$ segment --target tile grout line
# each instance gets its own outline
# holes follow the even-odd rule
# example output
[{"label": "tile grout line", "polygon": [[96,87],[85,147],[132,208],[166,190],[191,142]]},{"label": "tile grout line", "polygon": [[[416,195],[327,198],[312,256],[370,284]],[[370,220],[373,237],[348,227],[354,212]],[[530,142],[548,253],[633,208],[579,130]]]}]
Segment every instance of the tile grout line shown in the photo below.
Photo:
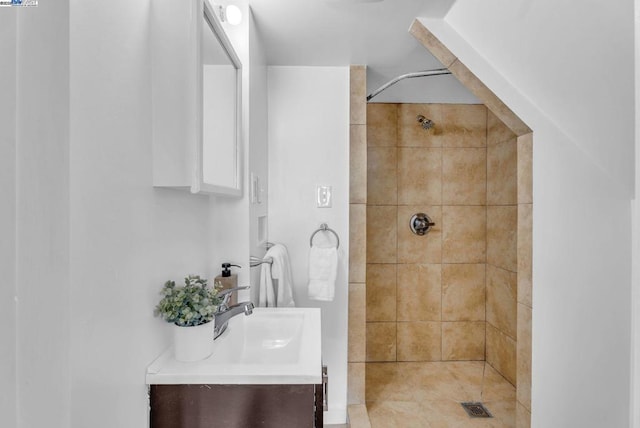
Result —
[{"label": "tile grout line", "polygon": [[487,278],[488,248],[488,202],[489,196],[488,192],[489,170],[488,166],[489,160],[489,126],[488,122],[489,114],[488,108],[485,107],[485,151],[486,149],[485,158],[485,259],[484,268],[485,272],[484,277],[484,303],[485,301],[484,310],[485,314],[484,315],[485,323],[484,321],[485,348],[484,353],[486,367],[488,345],[487,344],[487,307],[488,305]]},{"label": "tile grout line", "polygon": [[[440,361],[444,359],[444,324],[442,313],[443,309],[443,281],[442,277],[443,265],[443,246],[444,224],[441,226],[440,241],[440,324],[441,336]],[[444,159],[444,147],[440,147],[440,152],[440,202],[441,222],[444,223],[444,165],[443,167]],[[442,114],[440,116],[442,119]]]},{"label": "tile grout line", "polygon": [[395,139],[393,147],[394,147],[396,155],[395,182],[396,206],[396,228],[395,237],[396,241],[395,262],[395,278],[396,298],[395,307],[396,305],[395,326],[395,355],[394,360],[398,362],[398,302],[398,272],[399,234],[398,224],[399,210],[399,200],[398,196],[399,190],[399,165],[400,161],[399,140],[399,108],[398,104],[395,104]]}]

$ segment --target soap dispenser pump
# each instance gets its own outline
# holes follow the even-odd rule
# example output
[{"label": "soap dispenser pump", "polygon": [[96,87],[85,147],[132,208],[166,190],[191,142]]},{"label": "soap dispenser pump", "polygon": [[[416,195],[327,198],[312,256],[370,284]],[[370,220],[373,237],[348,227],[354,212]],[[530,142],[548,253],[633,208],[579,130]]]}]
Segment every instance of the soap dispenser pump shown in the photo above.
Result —
[{"label": "soap dispenser pump", "polygon": [[[218,283],[222,285],[222,289],[229,289],[237,287],[237,274],[231,273],[231,267],[236,267],[241,268],[241,266],[233,264],[226,262],[228,263],[222,263],[222,273],[215,278],[215,283]],[[230,299],[229,304],[232,305],[237,303],[237,292],[233,292]]]},{"label": "soap dispenser pump", "polygon": [[230,268],[233,266],[234,267],[242,268],[240,267],[242,266],[228,263],[222,263],[221,267],[222,267],[221,277],[230,277],[232,276]]}]

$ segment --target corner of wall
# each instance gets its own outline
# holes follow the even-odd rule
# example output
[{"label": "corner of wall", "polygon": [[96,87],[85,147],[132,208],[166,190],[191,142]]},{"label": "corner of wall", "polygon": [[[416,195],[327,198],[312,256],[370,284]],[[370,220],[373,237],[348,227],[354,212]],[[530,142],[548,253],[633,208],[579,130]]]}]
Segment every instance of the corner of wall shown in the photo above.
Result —
[{"label": "corner of wall", "polygon": [[17,378],[16,374],[17,352],[17,318],[16,245],[16,86],[16,41],[17,11],[6,10],[0,16],[0,27],[4,33],[0,41],[0,55],[5,63],[0,69],[0,91],[3,95],[0,99],[0,168],[0,194],[2,198],[0,205],[0,243],[0,272],[3,272],[3,280],[6,286],[0,287],[0,341],[3,345],[0,349],[0,413],[3,418],[3,423],[12,428],[17,426]]},{"label": "corner of wall", "polygon": [[632,215],[632,298],[631,302],[632,326],[631,384],[630,399],[630,427],[635,428],[640,428],[640,121],[637,117],[637,113],[640,112],[640,0],[634,0],[635,12],[635,97],[636,120],[635,125],[635,181],[634,198],[631,209]]},{"label": "corner of wall", "polygon": [[[249,113],[250,126],[249,133],[248,186],[250,210],[249,217],[250,242],[249,247],[250,256],[263,257],[266,251],[266,231],[268,224],[268,181],[267,106],[267,68],[263,42],[258,32],[253,14],[249,7],[249,50],[250,84]],[[260,272],[260,267],[255,267],[250,271],[251,300],[257,303]]]},{"label": "corner of wall", "polygon": [[366,97],[366,66],[352,65],[350,69],[350,146],[349,237],[350,248],[349,261],[349,296],[348,309],[349,315],[348,330],[348,367],[347,398],[348,404],[365,404],[366,322],[366,252],[367,152],[366,119],[367,108]]}]

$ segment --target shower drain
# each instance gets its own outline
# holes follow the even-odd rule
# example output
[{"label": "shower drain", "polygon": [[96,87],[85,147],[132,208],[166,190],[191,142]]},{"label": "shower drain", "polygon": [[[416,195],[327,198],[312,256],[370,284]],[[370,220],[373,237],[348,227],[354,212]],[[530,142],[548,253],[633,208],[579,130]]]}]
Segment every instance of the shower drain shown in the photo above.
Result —
[{"label": "shower drain", "polygon": [[475,418],[491,418],[493,417],[481,402],[463,402],[461,404],[464,409],[469,416]]}]

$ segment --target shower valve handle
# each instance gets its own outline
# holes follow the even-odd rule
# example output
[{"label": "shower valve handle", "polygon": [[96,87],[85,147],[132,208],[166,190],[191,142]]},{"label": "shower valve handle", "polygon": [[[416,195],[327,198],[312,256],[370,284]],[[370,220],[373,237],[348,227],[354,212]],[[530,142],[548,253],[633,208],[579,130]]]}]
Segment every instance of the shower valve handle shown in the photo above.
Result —
[{"label": "shower valve handle", "polygon": [[424,213],[417,213],[411,217],[410,223],[410,227],[413,233],[421,236],[426,234],[436,224]]}]

